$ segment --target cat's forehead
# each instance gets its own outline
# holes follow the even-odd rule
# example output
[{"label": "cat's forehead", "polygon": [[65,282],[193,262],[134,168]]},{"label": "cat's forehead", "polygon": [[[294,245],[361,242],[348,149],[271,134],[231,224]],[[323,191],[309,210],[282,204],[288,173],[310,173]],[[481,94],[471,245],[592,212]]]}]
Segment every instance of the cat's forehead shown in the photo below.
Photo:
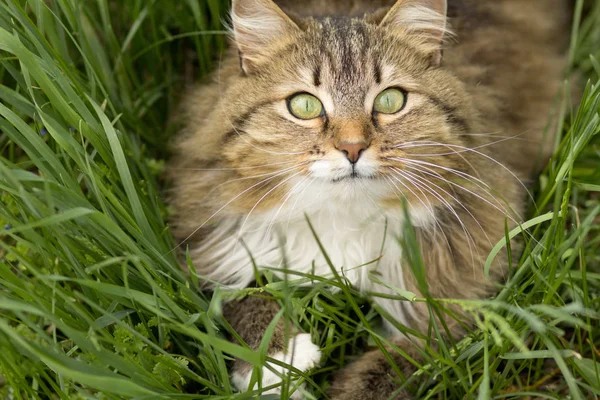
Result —
[{"label": "cat's forehead", "polygon": [[305,50],[306,62],[303,67],[305,76],[309,74],[314,85],[326,89],[333,95],[348,101],[354,97],[358,100],[364,98],[364,92],[381,79],[381,66],[382,58],[371,27],[362,20],[346,18],[326,18],[318,21],[314,27],[307,32],[309,36]]},{"label": "cat's forehead", "polygon": [[322,67],[328,71],[332,77],[344,84],[353,85],[363,81],[371,70],[373,54],[376,50],[372,43],[369,30],[365,23],[355,19],[329,18],[321,23],[322,31],[319,43],[319,51],[323,58],[316,61],[322,61]]}]

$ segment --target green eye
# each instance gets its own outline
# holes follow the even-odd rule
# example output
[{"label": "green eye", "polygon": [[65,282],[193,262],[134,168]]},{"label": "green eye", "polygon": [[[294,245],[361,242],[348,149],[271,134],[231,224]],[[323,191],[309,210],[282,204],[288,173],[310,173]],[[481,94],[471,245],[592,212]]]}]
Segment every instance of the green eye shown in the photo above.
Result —
[{"label": "green eye", "polygon": [[323,115],[324,111],[324,107],[318,98],[309,94],[303,93],[304,94],[299,94],[292,97],[288,100],[288,107],[291,114],[300,119],[309,120],[317,118]]},{"label": "green eye", "polygon": [[400,90],[395,88],[391,88],[384,91],[377,96],[375,100],[374,107],[374,111],[378,113],[385,114],[394,114],[400,111],[404,108],[406,100],[406,95]]}]

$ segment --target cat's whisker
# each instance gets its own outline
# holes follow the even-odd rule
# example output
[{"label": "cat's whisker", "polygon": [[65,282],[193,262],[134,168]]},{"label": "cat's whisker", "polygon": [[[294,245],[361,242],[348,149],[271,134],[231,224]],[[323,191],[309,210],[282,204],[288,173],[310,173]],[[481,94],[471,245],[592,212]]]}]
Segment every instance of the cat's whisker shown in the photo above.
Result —
[{"label": "cat's whisker", "polygon": [[427,208],[431,215],[435,225],[434,233],[439,231],[441,231],[448,247],[451,248],[449,240],[444,230],[434,212],[431,202],[422,190],[417,186],[409,179],[400,175],[400,177],[413,185],[424,197],[428,204],[428,206],[426,206],[419,196],[417,196],[413,190],[408,186],[402,183],[402,180],[398,177],[392,174],[392,178],[399,182],[404,187],[410,192]]},{"label": "cat's whisker", "polygon": [[[405,167],[421,173],[426,173],[429,175],[439,179],[446,183],[458,188],[471,194],[483,201],[486,201],[489,205],[494,206],[494,205],[491,201],[484,198],[480,195],[455,182],[453,182],[434,170],[418,163],[412,163],[408,159],[405,162]],[[451,171],[447,171],[455,174],[471,183],[473,183],[480,189],[491,195],[493,194],[490,187],[486,185],[480,185],[475,181],[472,180],[472,176],[466,173],[462,174],[458,171],[453,172]],[[502,207],[502,205],[499,201],[494,207],[504,215],[508,214],[508,210]],[[440,166],[437,166],[437,168],[444,169]],[[417,167],[413,166],[417,165]]]},{"label": "cat's whisker", "polygon": [[[431,170],[428,166],[446,171],[473,183],[472,178],[477,179],[470,175],[453,169],[426,162],[406,159],[396,159],[407,164],[412,164],[436,174],[435,170]],[[468,189],[463,186],[444,178],[440,175],[440,179],[444,179],[446,182],[463,190],[478,198],[506,216],[516,223],[519,223],[510,214],[507,210],[476,193]],[[485,183],[483,187],[476,185],[481,189],[491,194],[489,186]]]},{"label": "cat's whisker", "polygon": [[[496,206],[491,201],[487,200],[480,195],[462,186],[445,178],[434,170],[417,164],[420,168],[411,167],[415,170],[422,172],[422,168],[430,172],[440,179],[467,192],[485,202],[500,212],[512,222],[519,225],[519,221],[510,215],[508,210],[500,208],[501,205]],[[425,163],[437,168],[443,169],[455,174],[461,176],[467,180],[471,181],[470,178],[475,178],[470,175],[463,172],[445,168],[431,163]],[[491,195],[494,195],[487,184],[485,184],[489,189],[481,188]],[[537,243],[539,243],[530,232],[525,232],[529,236]],[[511,209],[511,211],[519,218],[523,218],[516,211]],[[415,160],[402,159],[403,162],[408,163]],[[407,164],[406,167],[410,167]],[[477,185],[478,187],[482,187]]]},{"label": "cat's whisker", "polygon": [[[463,154],[457,153],[455,154],[470,167],[471,171],[475,171],[475,172],[481,179],[481,176],[478,170]],[[407,142],[407,144],[412,145],[412,144],[416,144],[419,142]],[[417,147],[419,146],[415,146],[413,147]]]},{"label": "cat's whisker", "polygon": [[[262,174],[233,179],[220,183],[212,188],[203,198],[209,198],[221,187],[235,182],[239,182],[243,181],[250,180],[276,175],[280,173],[285,172],[292,171],[304,165],[308,164],[308,162],[303,162],[286,168],[271,172]],[[195,182],[187,185],[181,185],[180,187],[190,186],[198,184]]]},{"label": "cat's whisker", "polygon": [[484,202],[508,218],[515,223],[519,222],[513,217],[510,214],[500,203],[496,204],[490,200],[477,193],[473,191],[468,189],[462,185],[456,183],[436,173],[432,170],[426,167],[420,166],[420,168],[413,167],[412,169],[423,173],[427,171],[432,172],[436,176],[442,181],[460,189],[466,192],[480,200]]},{"label": "cat's whisker", "polygon": [[[418,175],[417,173],[405,170],[404,172],[418,179],[421,179],[429,184],[434,186],[444,194],[448,196],[470,216],[475,222],[479,227],[485,236],[489,244],[493,247],[493,244],[487,233],[479,221],[473,214],[457,197],[453,195],[443,188],[430,180]],[[439,179],[446,183],[450,183],[448,180],[442,177],[438,177],[434,174],[424,171],[419,170],[413,167],[407,166],[409,168],[419,173],[422,173],[433,177],[434,178]]]},{"label": "cat's whisker", "polygon": [[511,140],[516,140],[531,143],[535,143],[536,141],[529,139],[524,138],[521,136],[525,136],[530,131],[525,131],[525,132],[511,136],[504,136],[497,134],[476,133],[468,134],[463,134],[460,136],[473,137],[486,137],[502,139]]},{"label": "cat's whisker", "polygon": [[302,162],[304,163],[295,164],[292,166],[276,171],[250,176],[229,180],[219,184],[215,188],[228,184],[235,182],[236,182],[255,179],[263,177],[275,175],[281,172],[290,171],[296,169],[305,165],[309,163],[307,162]]},{"label": "cat's whisker", "polygon": [[[400,144],[392,147],[399,149],[422,147],[432,145],[436,145],[448,147],[459,147],[463,149],[459,152],[467,152],[467,151],[480,149],[488,147],[508,141],[512,140],[517,139],[528,132],[525,132],[520,134],[512,136],[499,136],[491,134],[468,134],[463,136],[489,136],[499,138],[499,140],[483,144],[474,147],[468,148],[470,147],[442,143],[428,140],[420,141],[413,141]],[[438,153],[432,154],[433,156],[440,155],[452,155],[457,153],[457,151],[454,151],[450,153]],[[420,156],[424,156],[423,154],[419,154]]]},{"label": "cat's whisker", "polygon": [[[427,170],[436,176],[440,179],[445,181],[450,184],[459,188],[475,196],[486,203],[495,208],[516,225],[521,224],[518,220],[511,216],[509,210],[497,208],[502,204],[498,203],[498,207],[496,207],[489,201],[485,199],[476,193],[460,185],[445,178],[441,175],[433,170],[425,167],[420,167]],[[534,237],[532,233],[525,231],[525,234],[529,236],[533,241],[540,245],[542,244]],[[519,213],[512,209],[508,203],[505,204],[509,206],[511,212],[518,218],[521,219],[523,218]],[[417,168],[406,165],[405,166],[418,171],[425,172],[421,169]],[[490,195],[494,194],[490,188],[486,190]],[[471,176],[467,174],[463,175]]]},{"label": "cat's whisker", "polygon": [[[499,139],[492,142],[482,144],[471,148],[472,149],[478,149],[487,147],[504,142],[516,139],[519,139],[519,137],[524,135],[528,132],[523,132],[523,133],[510,136],[503,136],[495,134],[488,134],[484,133],[474,134],[464,134],[460,136],[481,137],[489,137]],[[442,143],[431,140],[416,140],[414,141],[404,142],[391,147],[399,149],[418,147],[429,144],[446,145]],[[469,149],[469,147],[461,146],[465,149]]]},{"label": "cat's whisker", "polygon": [[233,198],[227,202],[204,221],[200,226],[193,231],[168,253],[169,254],[177,250],[178,249],[198,232],[203,228],[214,218],[219,214],[232,203],[237,200],[245,194],[257,187],[263,184],[265,184],[278,177],[285,174],[290,173],[287,171],[285,172],[281,172],[271,177],[265,179],[259,182],[254,184],[237,195]]},{"label": "cat's whisker", "polygon": [[[412,170],[418,173],[425,174],[439,180],[452,186],[452,187],[456,187],[464,191],[465,191],[483,201],[487,201],[483,196],[472,191],[468,189],[463,186],[453,182],[434,170],[425,166],[421,165],[416,166],[412,165],[407,161],[404,167]],[[496,209],[504,215],[508,214],[508,210],[501,208],[502,204],[498,202]],[[489,188],[480,186],[475,182],[476,186],[484,191],[489,194],[492,194]],[[469,177],[462,178],[472,183],[474,183]],[[491,200],[487,203],[492,206]],[[456,194],[457,194],[455,190],[451,190]]]},{"label": "cat's whisker", "polygon": [[[454,207],[450,202],[443,198],[443,196],[430,186],[430,182],[424,179],[420,178],[414,174],[412,174],[416,181],[419,182],[429,189],[432,194],[438,198],[457,220],[463,231],[467,240],[467,243],[469,247],[469,251],[474,275],[476,266],[475,258],[473,252],[474,247],[478,257],[481,260],[481,254],[470,231],[466,226],[463,220],[458,213]],[[409,172],[408,170],[403,172]]]},{"label": "cat's whisker", "polygon": [[[425,193],[418,187],[414,185],[413,186],[423,195],[424,201],[408,186],[403,183],[401,179],[396,176],[392,175],[392,178],[386,177],[390,180],[391,183],[395,186],[399,193],[403,195],[406,200],[406,195],[400,189],[391,179],[395,180],[399,183],[408,191],[419,200],[419,201],[425,208],[429,213],[434,224],[434,234],[438,232],[438,227],[440,232],[443,234],[447,244],[450,248],[450,242],[447,237],[445,232],[436,216],[435,211],[431,202]],[[424,204],[426,200],[427,204]]]},{"label": "cat's whisker", "polygon": [[248,213],[241,226],[237,234],[237,238],[235,241],[233,248],[229,252],[231,258],[236,255],[237,246],[243,241],[243,235],[248,232],[245,232],[245,228],[252,214],[256,209],[269,195],[282,186],[301,173],[301,170],[288,177],[281,182],[276,185],[272,188],[259,199]]},{"label": "cat's whisker", "polygon": [[[396,189],[398,193],[402,194],[406,200],[406,196],[402,190],[393,182],[392,178],[401,185],[416,198],[431,215],[435,217],[434,209],[429,201],[428,204],[425,204],[424,200],[419,196],[399,178],[393,175],[392,174],[391,178],[388,177]],[[428,200],[426,195],[421,191],[425,199]]]},{"label": "cat's whisker", "polygon": [[241,226],[238,233],[238,238],[241,239],[244,232],[245,227],[252,214],[261,203],[272,193],[295,177],[303,172],[299,171],[288,177],[273,187],[258,200],[248,213]]},{"label": "cat's whisker", "polygon": [[395,172],[405,179],[409,181],[413,186],[417,187],[421,187],[442,203],[452,214],[457,220],[466,236],[469,247],[470,253],[472,260],[474,266],[475,260],[473,254],[473,247],[475,244],[473,239],[470,233],[467,229],[464,223],[452,205],[437,192],[428,185],[424,183],[421,179],[416,178],[416,180],[412,179],[404,173],[409,171],[403,171],[396,169],[392,168]]},{"label": "cat's whisker", "polygon": [[471,151],[480,149],[501,143],[508,139],[504,139],[502,140],[493,142],[469,148],[469,147],[457,145],[453,145],[435,142],[424,142],[403,147],[402,149],[414,148],[431,147],[441,147],[441,146],[450,148],[455,147],[460,148],[460,150],[452,150],[449,152],[433,153],[429,154],[425,153],[411,153],[411,156],[428,157],[437,156],[441,156],[456,155],[462,153],[466,153]]},{"label": "cat's whisker", "polygon": [[463,171],[448,167],[446,167],[433,163],[428,162],[421,160],[417,160],[405,158],[396,157],[394,158],[389,158],[390,160],[403,162],[408,163],[416,164],[420,166],[428,166],[440,169],[458,176],[474,184],[480,188],[486,190],[486,191],[491,190],[491,186],[479,178],[473,176]]},{"label": "cat's whisker", "polygon": [[[430,201],[425,194],[421,189],[415,186],[421,193],[424,197],[428,204],[426,205],[424,201],[408,186],[403,183],[399,178],[393,175],[392,175],[391,179],[389,176],[385,175],[388,181],[392,183],[397,190],[397,193],[403,195],[406,200],[406,195],[402,191],[392,180],[392,178],[399,182],[405,189],[412,193],[427,210],[435,224],[434,234],[438,232],[438,228],[442,233],[449,247],[450,247],[449,241],[435,214],[434,209]],[[399,199],[402,200],[399,195],[398,196]]]},{"label": "cat's whisker", "polygon": [[[461,189],[475,196],[484,201],[494,208],[494,205],[480,196],[464,187],[453,182],[447,179],[437,172],[426,167],[416,168],[409,165],[404,166],[420,173],[426,174],[441,180],[451,185],[456,186]],[[491,240],[483,228],[478,221],[460,201],[456,200],[458,204],[468,212],[478,224],[486,236],[486,237],[491,246],[492,244]],[[495,207],[499,211],[512,222],[519,226],[520,223],[507,212]],[[531,233],[526,231],[525,233],[535,242],[541,245],[541,244]],[[427,171],[422,170],[426,169]],[[487,192],[491,194],[491,192]]]},{"label": "cat's whisker", "polygon": [[[535,205],[535,199],[523,181],[509,168],[497,160],[490,156],[486,154],[476,150],[476,148],[469,148],[464,146],[434,142],[428,142],[427,144],[423,144],[423,147],[430,146],[441,146],[451,148],[457,148],[466,152],[472,153],[483,157],[499,166],[507,172],[521,185],[528,195],[534,205]],[[442,154],[436,154],[433,156],[444,155]],[[456,154],[455,152],[450,154]]]}]

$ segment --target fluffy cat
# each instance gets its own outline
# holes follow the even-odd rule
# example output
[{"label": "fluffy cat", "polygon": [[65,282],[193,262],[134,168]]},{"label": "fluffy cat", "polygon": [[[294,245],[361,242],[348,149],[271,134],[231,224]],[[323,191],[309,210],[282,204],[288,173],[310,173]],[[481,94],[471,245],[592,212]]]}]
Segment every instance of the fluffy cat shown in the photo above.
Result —
[{"label": "fluffy cat", "polygon": [[[332,276],[305,217],[309,218],[336,268],[360,291],[394,295],[397,288],[420,292],[397,240],[405,223],[404,203],[416,231],[426,269],[429,293],[432,297],[479,299],[490,295],[506,274],[507,258],[499,255],[488,279],[482,268],[493,244],[504,237],[506,220],[510,229],[521,220],[526,202],[525,184],[548,157],[553,138],[543,136],[558,94],[565,65],[564,44],[568,35],[567,0],[356,0],[350,1],[232,0],[233,46],[212,80],[201,85],[186,98],[184,115],[186,124],[170,164],[171,202],[176,212],[171,223],[177,239],[189,249],[197,273],[210,284],[243,289],[255,280],[253,261],[261,268],[286,268],[303,273]],[[330,394],[333,399],[386,399],[396,391],[395,372],[381,353],[374,350],[341,372],[333,381]],[[275,301],[250,297],[225,305],[225,317],[249,346],[257,349],[267,326],[280,309]],[[282,321],[278,324],[269,353],[305,372],[319,363],[320,353],[307,334],[298,334],[286,344]],[[429,319],[426,306],[374,296],[374,300],[398,322],[425,332]],[[252,369],[240,361],[233,364],[232,381],[241,390],[247,390]],[[392,341],[418,360],[418,351],[389,323]],[[396,353],[392,355],[406,377],[413,371],[413,366]],[[262,386],[277,384],[281,378],[265,368]],[[454,335],[460,335],[460,329],[447,320]]]}]

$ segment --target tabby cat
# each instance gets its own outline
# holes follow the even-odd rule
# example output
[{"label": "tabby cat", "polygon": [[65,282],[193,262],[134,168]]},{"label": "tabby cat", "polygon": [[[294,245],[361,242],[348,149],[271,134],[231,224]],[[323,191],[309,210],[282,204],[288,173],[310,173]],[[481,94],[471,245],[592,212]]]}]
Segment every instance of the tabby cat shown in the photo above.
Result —
[{"label": "tabby cat", "polygon": [[[187,247],[197,273],[209,287],[245,288],[255,281],[255,264],[260,268],[287,268],[295,272],[331,277],[331,271],[309,225],[309,220],[334,265],[359,291],[382,294],[372,299],[397,322],[425,332],[430,318],[425,304],[391,300],[399,288],[423,295],[399,244],[408,216],[415,229],[427,275],[429,295],[438,298],[479,299],[491,295],[507,273],[507,256],[499,256],[487,277],[482,266],[493,245],[504,237],[506,222],[511,229],[521,221],[527,200],[527,185],[548,158],[552,145],[553,122],[548,120],[559,94],[566,62],[565,51],[569,13],[567,0],[232,0],[233,45],[211,80],[193,90],[184,103],[185,128],[176,143],[175,156],[170,164],[171,200],[175,213],[171,225],[183,249]],[[380,351],[371,351],[339,373],[331,382],[330,399],[365,399],[411,398],[407,391],[398,391],[398,376]],[[249,347],[257,348],[270,322],[280,310],[277,303],[263,297],[249,297],[224,306],[224,315]],[[308,334],[296,332],[289,341],[281,319],[270,343],[270,355],[306,372],[318,364],[321,353]],[[250,390],[251,367],[240,360],[232,365],[232,383],[240,390]],[[412,339],[401,335],[393,322],[387,322],[392,342],[419,361]],[[391,356],[406,377],[414,371],[414,366],[394,351]],[[281,377],[265,368],[262,377],[262,388],[280,383]],[[447,320],[453,335],[462,335],[459,327]],[[303,398],[299,388],[290,397]]]}]

